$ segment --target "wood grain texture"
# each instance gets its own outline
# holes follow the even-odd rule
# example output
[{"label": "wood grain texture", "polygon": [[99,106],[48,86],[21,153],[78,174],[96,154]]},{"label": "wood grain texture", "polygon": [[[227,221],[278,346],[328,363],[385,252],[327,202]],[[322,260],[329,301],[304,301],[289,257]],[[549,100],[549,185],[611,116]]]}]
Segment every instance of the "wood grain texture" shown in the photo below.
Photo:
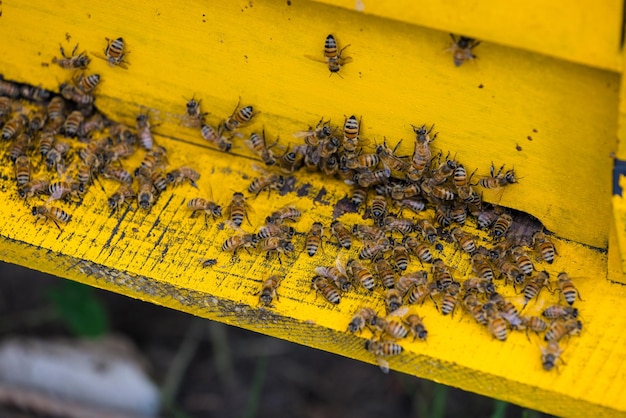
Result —
[{"label": "wood grain texture", "polygon": [[[111,215],[104,201],[116,186],[107,179],[94,186],[80,206],[66,205],[74,217],[61,233],[53,224],[35,224],[27,205],[16,196],[10,167],[2,166],[0,182],[0,259],[216,320],[372,363],[376,360],[362,348],[367,333],[357,337],[344,332],[351,317],[365,303],[383,311],[383,297],[356,292],[346,294],[339,306],[331,306],[309,289],[314,266],[333,264],[337,251],[331,244],[315,259],[299,252],[281,265],[259,253],[242,251],[235,260],[219,247],[234,232],[220,221],[205,227],[201,219],[189,219],[188,199],[211,192],[225,206],[233,192],[246,189],[254,173],[250,164],[258,162],[240,141],[231,155],[212,150],[195,131],[179,126],[186,98],[197,95],[213,124],[231,112],[239,97],[262,112],[244,135],[263,126],[271,137],[280,136],[281,145],[295,141],[290,134],[318,121],[322,115],[341,123],[345,114],[363,115],[363,136],[375,141],[405,139],[401,152],[410,152],[411,124],[434,123],[440,133],[435,148],[457,152],[458,159],[485,175],[491,162],[513,166],[523,179],[500,196],[500,204],[533,213],[557,236],[558,260],[548,270],[553,276],[564,270],[574,277],[585,301],[579,308],[586,328],[580,338],[570,338],[564,345],[565,364],[555,374],[542,371],[537,338],[517,333],[503,345],[465,315],[444,318],[429,304],[417,309],[425,316],[430,334],[427,343],[401,342],[407,353],[389,360],[393,369],[555,414],[570,416],[610,416],[626,413],[624,351],[626,318],[614,314],[626,300],[625,288],[607,280],[607,254],[591,247],[606,248],[609,234],[611,159],[617,125],[618,75],[496,45],[481,45],[481,59],[456,69],[445,51],[448,34],[313,3],[276,4],[269,2],[188,2],[175,6],[159,1],[123,5],[95,1],[85,10],[69,2],[4,5],[0,37],[13,40],[0,45],[0,67],[6,78],[54,88],[69,75],[58,67],[39,65],[58,54],[58,42],[97,52],[105,47],[104,37],[123,36],[128,45],[130,68],[122,71],[94,58],[91,69],[104,76],[95,103],[110,116],[132,124],[137,113],[148,111],[157,123],[157,141],[171,151],[171,167],[187,164],[201,168],[199,191],[185,185],[164,193],[150,213],[135,209]],[[282,196],[262,194],[251,201],[254,211],[244,229],[256,229],[271,210],[292,203],[306,214],[294,227],[303,232],[316,220],[329,224],[334,202],[346,196],[347,185],[302,172],[294,191]],[[343,77],[330,76],[325,66],[303,56],[320,53],[326,34],[335,33],[355,61],[341,70]],[[257,295],[262,279],[271,274],[285,274],[275,310],[259,308]],[[461,278],[470,271],[468,259],[448,245],[442,255]],[[526,310],[533,315],[558,297],[544,291],[540,301]],[[201,268],[201,259],[216,258],[214,268]],[[349,224],[360,221],[360,215],[350,214],[341,219]],[[301,250],[304,237],[297,235],[293,243]],[[523,296],[508,293],[519,306]],[[140,155],[127,164],[136,166]]]}]

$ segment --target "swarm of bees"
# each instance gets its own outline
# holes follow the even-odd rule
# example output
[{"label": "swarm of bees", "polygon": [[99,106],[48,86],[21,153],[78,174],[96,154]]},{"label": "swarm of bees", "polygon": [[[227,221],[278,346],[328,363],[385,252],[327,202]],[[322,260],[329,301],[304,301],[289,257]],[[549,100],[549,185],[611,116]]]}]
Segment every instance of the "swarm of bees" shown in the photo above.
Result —
[{"label": "swarm of bees", "polygon": [[[520,180],[513,167],[491,165],[488,175],[474,177],[457,158],[431,149],[438,135],[431,124],[412,125],[411,155],[400,155],[401,139],[394,147],[386,141],[372,144],[361,136],[361,117],[345,115],[342,127],[322,118],[309,128],[292,134],[304,142],[287,148],[272,140],[268,143],[264,128],[241,141],[266,167],[252,166],[258,174],[244,191],[236,191],[224,209],[210,196],[198,196],[186,202],[191,217],[203,213],[205,225],[221,217],[235,232],[222,243],[221,249],[237,257],[243,250],[250,255],[255,250],[280,263],[302,252],[313,258],[330,246],[337,248],[336,262],[314,268],[309,289],[334,307],[346,293],[357,292],[369,298],[377,294],[384,303],[384,314],[366,306],[358,310],[348,324],[349,333],[369,333],[363,347],[376,358],[384,372],[390,370],[386,358],[402,353],[401,339],[426,341],[428,333],[419,306],[430,302],[443,315],[465,314],[498,340],[504,342],[513,331],[542,334],[547,346],[540,351],[544,370],[555,368],[562,352],[558,342],[583,331],[577,308],[572,307],[581,297],[566,271],[553,278],[538,263],[552,264],[558,254],[555,245],[539,223],[524,225],[523,216],[483,201],[479,188],[506,191]],[[0,123],[3,141],[10,143],[5,152],[14,164],[17,194],[26,201],[47,194],[46,203],[33,206],[30,211],[37,220],[52,221],[59,229],[73,217],[57,204],[80,202],[94,182],[103,179],[118,183],[118,189],[106,200],[113,213],[133,204],[148,212],[166,190],[185,184],[197,188],[201,172],[188,166],[170,168],[166,150],[154,140],[149,114],[138,114],[134,128],[109,120],[96,110],[93,97],[102,76],[85,73],[91,59],[76,46],[69,57],[61,46],[61,58],[52,61],[73,72],[69,81],[60,85],[58,94],[0,79]],[[249,201],[262,193],[281,191],[290,177],[302,168],[346,183],[352,188],[346,204],[328,225],[316,218],[308,231],[297,231],[294,227],[303,214],[295,205],[288,205],[269,213],[253,233],[242,228],[252,208]],[[231,114],[210,126],[196,96],[187,100],[181,124],[198,131],[199,135],[222,152],[230,152],[242,129],[250,125],[259,111],[238,102]],[[332,75],[350,61],[331,34],[325,41],[324,60]],[[122,37],[108,41],[104,54],[92,53],[112,65],[127,69],[125,46]],[[283,276],[273,275],[262,282],[258,302],[264,308],[274,308]],[[454,246],[472,266],[465,276],[439,256],[445,245]],[[468,37],[454,38],[454,65],[476,57],[470,51],[480,43]],[[538,315],[521,314],[543,291],[558,292],[559,300]],[[140,149],[144,154],[139,166],[130,169],[125,162]],[[348,224],[340,217],[347,212],[362,214],[363,222]],[[504,295],[509,285],[524,300],[520,306]],[[298,234],[306,236],[300,249],[292,238]],[[202,260],[203,267],[213,267],[216,259]],[[32,102],[27,108],[20,99]]]}]

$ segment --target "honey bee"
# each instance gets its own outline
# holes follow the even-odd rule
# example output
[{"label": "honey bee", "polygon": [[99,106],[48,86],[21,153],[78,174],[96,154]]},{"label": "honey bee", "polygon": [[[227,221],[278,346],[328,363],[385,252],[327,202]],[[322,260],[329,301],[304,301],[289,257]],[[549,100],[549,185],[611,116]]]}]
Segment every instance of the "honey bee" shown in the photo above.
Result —
[{"label": "honey bee", "polygon": [[467,172],[465,168],[462,164],[457,164],[453,172],[453,183],[457,189],[461,189],[467,187],[470,181],[467,175]]},{"label": "honey bee", "polygon": [[477,225],[479,229],[484,229],[488,228],[494,224],[498,218],[498,214],[497,216],[493,211],[489,211],[485,210],[480,212],[477,217]]},{"label": "honey bee", "polygon": [[84,108],[88,108],[93,105],[94,99],[93,95],[83,93],[83,92],[74,86],[66,83],[60,85],[60,92],[61,96],[66,99],[75,102],[79,107]]},{"label": "honey bee", "polygon": [[404,199],[399,202],[400,210],[407,209],[408,209],[415,213],[418,213],[425,210],[426,208],[426,203],[422,200]]},{"label": "honey bee", "polygon": [[359,239],[364,241],[367,240],[371,240],[376,241],[385,238],[385,231],[381,228],[377,226],[373,226],[360,224],[354,224],[352,230],[352,234]]},{"label": "honey bee", "polygon": [[58,59],[55,56],[52,60],[52,63],[58,64],[61,68],[66,69],[83,69],[87,67],[90,62],[90,59],[87,55],[86,50],[76,56],[76,52],[78,48],[78,44],[76,44],[70,56],[67,56],[61,44],[60,46],[60,50],[62,58]]},{"label": "honey bee", "polygon": [[221,135],[218,135],[218,132],[211,126],[206,124],[202,124],[201,129],[201,133],[203,138],[218,147],[221,151],[228,152],[232,149],[232,141],[229,139]]},{"label": "honey bee", "polygon": [[276,252],[277,258],[280,264],[282,264],[280,254],[290,253],[294,252],[294,246],[292,242],[278,237],[271,237],[267,238],[261,242],[261,250],[266,252],[266,257],[268,260],[272,252]]},{"label": "honey bee", "polygon": [[487,325],[489,330],[493,337],[494,337],[500,341],[505,341],[508,336],[508,332],[507,323],[500,315],[497,311],[491,315],[487,314]]},{"label": "honey bee", "polygon": [[417,222],[416,226],[422,235],[423,238],[427,240],[432,244],[434,243],[437,238],[437,230],[429,219],[421,219]]},{"label": "honey bee", "polygon": [[61,97],[57,96],[52,98],[47,107],[47,113],[48,119],[52,120],[56,120],[60,119],[64,117],[65,102]]},{"label": "honey bee", "polygon": [[521,318],[523,323],[526,328],[527,334],[529,330],[538,333],[545,331],[547,329],[548,325],[543,319],[537,316],[522,316]]},{"label": "honey bee", "polygon": [[169,183],[168,179],[162,171],[154,171],[150,173],[150,177],[155,188],[158,192],[159,193],[161,193],[166,190],[167,187]]},{"label": "honey bee", "polygon": [[119,144],[120,143],[125,143],[131,145],[135,143],[136,139],[136,135],[131,128],[124,124],[120,123],[115,123],[109,126],[109,131],[110,135],[113,140],[113,143]]},{"label": "honey bee", "polygon": [[330,121],[324,121],[322,117],[318,123],[315,128],[311,127],[305,131],[299,131],[293,134],[294,137],[302,137],[307,145],[316,146],[322,141],[328,137],[332,134],[332,129],[330,125]]},{"label": "honey bee", "polygon": [[[30,132],[40,131],[45,125],[47,118],[47,113],[46,108],[40,107],[30,113],[29,117],[29,121],[28,128]],[[2,118],[2,112],[0,109],[0,121]]]},{"label": "honey bee", "polygon": [[407,248],[402,245],[396,245],[393,249],[393,256],[394,262],[396,266],[399,270],[404,271],[408,268],[409,258],[409,254]]},{"label": "honey bee", "polygon": [[464,281],[463,286],[466,292],[475,291],[482,293],[488,293],[490,294],[495,292],[495,288],[491,280],[485,278],[479,277],[472,277]]},{"label": "honey bee", "polygon": [[240,227],[245,217],[248,221],[250,224],[247,213],[249,208],[249,206],[245,201],[243,194],[239,192],[235,192],[232,197],[231,202],[227,210],[230,223],[236,227]]},{"label": "honey bee", "polygon": [[19,113],[5,123],[2,129],[2,140],[9,140],[15,137],[27,126],[28,122],[28,118],[23,113]]},{"label": "honey bee", "polygon": [[339,290],[330,280],[325,277],[321,276],[315,276],[312,280],[311,287],[321,294],[328,302],[335,305],[340,303],[341,298]]},{"label": "honey bee", "polygon": [[187,205],[192,211],[191,217],[194,217],[196,213],[200,211],[204,212],[205,224],[208,228],[208,224],[207,220],[210,215],[214,219],[222,216],[222,210],[221,206],[212,201],[203,198],[197,197],[189,200]]},{"label": "honey bee", "polygon": [[398,278],[395,284],[395,287],[403,296],[407,294],[414,286],[426,284],[428,278],[428,274],[425,270],[420,270],[406,274]]},{"label": "honey bee", "polygon": [[311,227],[307,235],[305,243],[305,247],[307,252],[309,256],[313,256],[317,253],[318,249],[321,245],[324,228],[321,222],[314,222]]},{"label": "honey bee", "polygon": [[121,167],[116,166],[108,164],[104,166],[101,171],[101,173],[104,178],[111,179],[115,180],[123,184],[127,184],[129,185],[133,182],[133,178],[131,174]]},{"label": "honey bee", "polygon": [[49,170],[56,168],[58,174],[62,175],[65,170],[64,162],[64,158],[71,148],[69,144],[65,142],[55,142],[50,150],[46,153],[46,165]]},{"label": "honey bee", "polygon": [[300,152],[298,146],[291,151],[287,151],[278,159],[278,163],[282,172],[287,174],[292,173],[297,170],[302,166],[302,160]]},{"label": "honey bee", "polygon": [[283,224],[277,224],[269,223],[262,226],[257,234],[257,239],[262,239],[274,237],[277,237],[285,239],[289,239],[293,236],[295,232],[294,228]]},{"label": "honey bee", "polygon": [[546,234],[541,231],[537,231],[533,236],[533,245],[536,251],[541,255],[542,259],[552,265],[555,255],[558,254],[555,247],[553,242],[548,238]]},{"label": "honey bee", "polygon": [[530,276],[534,270],[534,265],[531,260],[522,247],[516,246],[511,249],[511,254],[515,260],[516,263],[519,268],[525,275]]},{"label": "honey bee", "polygon": [[438,291],[436,282],[428,282],[430,283],[418,284],[411,289],[407,300],[409,304],[422,304],[427,296],[431,299],[437,308],[437,305],[433,297],[433,293],[435,293]]},{"label": "honey bee", "polygon": [[480,277],[485,279],[491,281],[495,278],[495,274],[488,260],[487,256],[480,253],[476,253],[472,255],[472,268],[475,273]]},{"label": "honey bee", "polygon": [[395,286],[396,278],[393,268],[389,262],[382,256],[377,256],[373,261],[376,272],[384,287],[387,288],[391,288]]},{"label": "honey bee", "polygon": [[471,293],[467,292],[464,297],[463,301],[463,305],[465,308],[473,317],[479,324],[486,326],[487,324],[487,318],[483,306],[475,295]]},{"label": "honey bee", "polygon": [[31,145],[32,139],[31,135],[25,132],[20,133],[14,141],[13,141],[8,149],[8,156],[11,161],[15,162],[18,157],[24,156],[29,152],[32,147]]},{"label": "honey bee", "polygon": [[258,243],[255,234],[249,234],[245,233],[230,237],[223,243],[222,247],[222,251],[228,252],[232,252],[234,257],[240,248],[244,249],[249,253],[248,247],[254,247]]},{"label": "honey bee", "polygon": [[48,203],[55,200],[59,200],[67,197],[68,196],[78,196],[81,188],[80,183],[73,181],[55,181],[57,182],[50,183],[48,191],[50,194],[48,201]]},{"label": "honey bee", "polygon": [[560,341],[563,337],[568,336],[577,335],[581,333],[582,327],[582,321],[571,318],[573,319],[559,319],[554,320],[550,325],[544,337],[544,341]]},{"label": "honey bee", "polygon": [[451,235],[453,239],[458,245],[461,249],[470,254],[474,253],[476,250],[476,244],[475,237],[471,234],[467,233],[460,228],[456,227],[451,231]]},{"label": "honey bee", "polygon": [[19,196],[25,199],[32,197],[37,194],[47,193],[49,186],[49,180],[42,178],[37,178],[31,180],[19,188],[18,191]]},{"label": "honey bee", "polygon": [[285,221],[295,222],[299,219],[301,215],[301,211],[294,207],[295,206],[288,205],[274,212],[266,218],[266,223],[281,223]]},{"label": "honey bee", "polygon": [[405,236],[403,239],[403,244],[414,254],[419,258],[422,263],[429,263],[433,261],[433,256],[428,247],[425,243],[421,242],[415,238],[410,236]]},{"label": "honey bee", "polygon": [[388,313],[394,312],[403,305],[403,298],[401,293],[397,289],[393,288],[388,288],[385,292],[385,302]]},{"label": "honey bee", "polygon": [[373,168],[377,166],[380,160],[379,156],[376,154],[360,154],[347,159],[345,163],[347,168],[353,169],[360,170],[368,168]]},{"label": "honey bee", "polygon": [[404,315],[404,309],[397,309],[389,314],[386,319],[375,315],[370,322],[373,328],[380,332],[380,336],[388,337],[395,340],[404,338],[409,334],[410,330],[404,323],[399,320],[392,319],[392,317],[399,317]]},{"label": "honey bee", "polygon": [[542,316],[543,316],[549,319],[565,318],[568,317],[574,318],[578,317],[578,309],[569,306],[555,305],[551,305],[542,312]]},{"label": "honey bee", "polygon": [[381,370],[385,373],[389,373],[389,366],[388,362],[378,357],[384,357],[397,355],[401,353],[403,349],[400,345],[393,341],[379,341],[372,339],[365,341],[365,349],[376,356]]},{"label": "honey bee", "polygon": [[338,257],[334,266],[323,267],[321,266],[315,268],[315,272],[319,275],[327,278],[333,281],[338,288],[343,292],[347,292],[352,288],[352,284],[348,276],[346,271],[339,258]]},{"label": "honey bee", "polygon": [[454,280],[452,275],[451,268],[444,263],[442,259],[435,259],[433,263],[432,269],[433,279],[441,285],[444,290],[450,285],[454,283]]},{"label": "honey bee", "polygon": [[341,222],[335,219],[330,226],[331,232],[337,240],[340,246],[346,249],[350,249],[352,244],[352,239],[351,234],[347,227]]},{"label": "honey bee", "polygon": [[324,49],[324,58],[323,60],[311,55],[304,55],[308,58],[317,61],[326,63],[331,75],[335,73],[342,77],[339,73],[341,66],[345,65],[352,61],[351,57],[342,57],[343,51],[351,45],[347,45],[340,49],[333,35],[329,34],[325,40]]},{"label": "honey bee", "polygon": [[426,341],[428,332],[423,322],[423,318],[416,314],[411,314],[406,317],[405,321],[409,327],[409,331],[413,336],[413,340],[418,339],[422,341]]},{"label": "honey bee", "polygon": [[107,46],[104,51],[104,56],[101,54],[96,52],[92,52],[93,55],[106,61],[107,61],[110,66],[118,66],[124,69],[128,69],[128,62],[124,60],[125,56],[128,54],[124,52],[125,47],[125,43],[123,38],[119,37],[119,38],[112,40],[108,38],[104,38],[107,42]]},{"label": "honey bee", "polygon": [[17,98],[20,94],[20,90],[17,84],[12,82],[6,81],[0,75],[0,96],[6,96],[12,98]]},{"label": "honey bee", "polygon": [[202,99],[196,101],[194,97],[193,97],[187,101],[186,106],[186,112],[181,121],[182,125],[192,128],[197,128],[201,127],[204,123],[204,119],[208,112],[202,112],[200,107],[201,105]]},{"label": "honey bee", "polygon": [[277,275],[273,275],[266,279],[263,283],[260,293],[259,299],[259,303],[261,303],[267,307],[273,307],[272,303],[274,298],[279,299],[279,296],[277,292],[277,289],[284,278]]},{"label": "honey bee", "polygon": [[121,184],[118,188],[108,199],[108,207],[114,211],[121,209],[122,204],[126,203],[130,205],[132,199],[136,197],[135,191],[132,189],[131,184]]},{"label": "honey bee", "polygon": [[524,307],[532,299],[537,296],[538,296],[543,287],[547,286],[549,282],[549,274],[545,271],[541,271],[543,272],[538,272],[536,276],[530,278],[523,290],[525,300]]},{"label": "honey bee", "polygon": [[478,181],[479,185],[486,189],[494,189],[504,187],[510,184],[517,183],[517,179],[515,175],[514,170],[509,170],[503,173],[504,165],[500,167],[497,173],[495,172],[495,168],[492,162],[490,169],[490,176],[485,177],[481,177]]},{"label": "honey bee", "polygon": [[511,302],[507,300],[501,295],[497,293],[492,293],[489,298],[491,302],[496,304],[499,310],[501,317],[507,321],[512,328],[517,330],[521,330],[526,328],[526,323],[519,314],[518,310]]},{"label": "honey bee", "polygon": [[373,291],[375,284],[374,276],[363,264],[358,261],[354,259],[349,259],[347,262],[347,268],[351,275],[353,280],[359,282],[366,290]]},{"label": "honey bee", "polygon": [[59,222],[66,223],[71,220],[71,215],[70,215],[60,208],[53,206],[40,205],[32,207],[32,213],[36,218],[36,222],[40,219],[44,219],[44,222],[51,219],[60,231],[61,227],[59,226]]},{"label": "honey bee", "polygon": [[550,341],[545,348],[541,347],[541,358],[543,369],[547,371],[551,370],[556,366],[556,362],[560,359],[560,355],[562,354],[563,350],[559,348],[558,342],[554,341]]},{"label": "honey bee", "polygon": [[401,142],[400,140],[393,149],[388,147],[385,140],[382,145],[379,145],[376,150],[376,154],[378,155],[380,160],[385,167],[387,167],[393,171],[401,173],[405,173],[409,166],[409,163],[396,155],[395,153],[397,149],[400,146]]},{"label": "honey bee", "polygon": [[359,259],[373,259],[377,257],[382,253],[388,250],[391,246],[389,239],[385,237],[375,240],[368,240],[364,241],[362,249],[359,252]]},{"label": "honey bee", "polygon": [[249,192],[256,195],[256,196],[264,190],[268,189],[268,196],[271,190],[275,190],[279,191],[283,187],[285,183],[285,178],[281,175],[268,173],[260,177],[254,178],[248,188]]},{"label": "honey bee", "polygon": [[376,317],[376,314],[374,310],[370,308],[362,308],[355,314],[348,325],[348,332],[354,333],[361,332],[365,327],[370,325],[372,319]]},{"label": "honey bee", "polygon": [[245,140],[244,142],[248,147],[259,156],[266,165],[270,166],[276,164],[276,159],[271,149],[278,141],[273,144],[268,146],[266,142],[265,135],[265,131],[263,130],[261,135],[256,133],[252,133],[249,140]]},{"label": "honey bee", "polygon": [[449,314],[454,315],[454,311],[457,305],[461,287],[460,283],[456,281],[452,281],[445,289],[441,303],[441,311],[444,316]]},{"label": "honey bee", "polygon": [[64,132],[66,136],[72,137],[76,137],[82,124],[84,120],[84,116],[81,112],[77,110],[72,112],[66,119],[63,125]]},{"label": "honey bee", "polygon": [[104,159],[105,163],[109,163],[124,158],[131,156],[135,152],[135,148],[130,144],[123,142],[116,145],[108,147],[104,153]]},{"label": "honey bee", "polygon": [[399,218],[393,215],[389,215],[384,218],[382,223],[386,232],[397,232],[405,236],[410,233],[414,230],[415,226],[411,220],[403,218]]},{"label": "honey bee", "polygon": [[96,131],[102,131],[105,127],[105,121],[103,117],[100,113],[92,115],[89,119],[85,119],[79,127],[78,136],[83,138],[88,137],[92,133]]},{"label": "honey bee", "polygon": [[31,166],[29,158],[25,155],[21,155],[15,159],[15,172],[16,182],[19,189],[23,187],[30,182],[31,170]]},{"label": "honey bee", "polygon": [[201,175],[197,171],[189,167],[181,167],[171,171],[166,175],[167,179],[170,184],[179,185],[187,179],[192,186],[197,188],[196,180],[197,181]]},{"label": "honey bee", "polygon": [[4,96],[0,96],[0,122],[4,121],[5,117],[9,116],[10,114],[13,110],[13,106],[14,102],[8,97]]},{"label": "honey bee", "polygon": [[444,228],[449,227],[452,222],[450,215],[449,208],[444,207],[443,205],[438,204],[436,205],[435,216],[435,220],[439,226],[443,227]]},{"label": "honey bee", "polygon": [[385,168],[380,170],[372,171],[362,171],[354,175],[354,180],[358,185],[360,187],[366,188],[377,185],[382,184],[386,184],[391,175],[389,168]]},{"label": "honey bee", "polygon": [[138,206],[145,210],[149,210],[153,205],[155,201],[155,196],[156,190],[153,183],[151,177],[142,176],[138,176],[139,188],[137,196]]},{"label": "honey bee", "polygon": [[478,46],[481,42],[469,37],[461,36],[457,39],[454,34],[449,34],[453,41],[453,45],[446,50],[453,52],[453,59],[454,65],[458,67],[462,65],[466,60],[472,60],[476,58],[472,51],[472,49]]},{"label": "honey bee", "polygon": [[387,211],[387,200],[385,196],[377,195],[372,200],[368,211],[372,217],[376,220],[380,222],[385,215]]},{"label": "honey bee", "polygon": [[224,132],[234,132],[239,128],[248,124],[252,119],[258,112],[254,112],[253,106],[246,106],[239,108],[240,101],[238,102],[232,114],[225,120],[219,125],[218,132],[218,137]]},{"label": "honey bee", "polygon": [[85,94],[89,94],[97,87],[100,82],[101,78],[99,74],[91,74],[87,76],[84,75],[84,72],[76,72],[72,79],[77,88]]},{"label": "honey bee", "polygon": [[496,238],[504,238],[509,230],[513,223],[513,220],[511,216],[505,213],[499,216],[496,220],[492,227],[491,234]]},{"label": "honey bee", "polygon": [[521,285],[524,281],[525,278],[523,272],[519,269],[517,265],[511,262],[505,258],[503,258],[498,261],[497,266],[498,270],[508,279],[512,281],[514,285]]},{"label": "honey bee", "polygon": [[562,271],[557,277],[558,281],[558,285],[560,290],[560,294],[563,296],[567,303],[571,306],[575,302],[576,298],[582,301],[580,294],[577,289],[573,284],[568,274]]}]

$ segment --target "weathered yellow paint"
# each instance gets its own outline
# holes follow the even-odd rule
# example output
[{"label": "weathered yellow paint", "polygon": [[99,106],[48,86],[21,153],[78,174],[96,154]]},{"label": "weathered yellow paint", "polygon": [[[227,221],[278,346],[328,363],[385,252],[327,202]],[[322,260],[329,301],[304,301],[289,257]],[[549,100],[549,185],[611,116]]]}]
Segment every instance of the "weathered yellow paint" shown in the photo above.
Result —
[{"label": "weathered yellow paint", "polygon": [[[609,0],[597,2],[585,1],[574,2],[562,1],[545,2],[540,0],[503,2],[465,2],[461,0],[451,0],[435,2],[418,2],[407,0],[315,0],[320,2],[371,15],[452,33],[461,34],[490,42],[530,51],[594,67],[618,71],[622,69],[623,61],[620,44],[622,25],[622,13],[623,3],[617,0]],[[476,53],[483,59],[482,47]]]},{"label": "weathered yellow paint", "polygon": [[[162,1],[117,5],[94,1],[86,11],[73,3],[5,4],[0,23],[0,37],[11,40],[0,45],[0,67],[5,77],[54,89],[69,74],[54,66],[40,66],[56,55],[59,41],[68,47],[80,41],[80,50],[99,51],[105,47],[104,37],[123,36],[129,46],[129,70],[114,68],[95,58],[90,68],[103,76],[96,105],[112,117],[131,123],[138,112],[147,110],[160,123],[157,140],[169,150],[171,167],[187,164],[200,168],[199,191],[185,185],[165,193],[150,213],[130,209],[111,216],[104,200],[116,186],[107,180],[93,186],[80,207],[66,206],[74,218],[60,233],[52,223],[35,225],[28,207],[15,194],[10,167],[2,167],[0,234],[1,259],[188,312],[372,363],[375,359],[363,350],[364,339],[344,332],[352,314],[366,303],[382,311],[383,299],[358,292],[346,294],[339,306],[331,306],[309,289],[314,266],[333,264],[337,250],[327,243],[324,253],[312,259],[300,252],[280,265],[261,254],[243,252],[234,260],[219,247],[234,232],[222,224],[190,219],[186,201],[211,189],[216,200],[225,205],[234,191],[245,190],[254,174],[252,154],[239,141],[232,155],[212,150],[195,131],[180,127],[178,115],[184,112],[185,97],[199,97],[213,124],[231,112],[239,97],[262,112],[245,134],[264,126],[271,138],[280,134],[281,145],[296,141],[290,134],[318,121],[322,114],[341,124],[344,114],[363,115],[363,136],[374,141],[405,139],[400,152],[410,152],[411,124],[434,123],[440,133],[434,147],[455,153],[468,168],[478,167],[486,175],[490,162],[514,166],[522,180],[501,195],[485,196],[536,216],[556,235],[560,257],[548,271],[553,275],[565,269],[574,278],[585,301],[579,307],[585,328],[582,336],[565,341],[564,364],[556,373],[543,372],[539,358],[539,338],[515,334],[505,344],[494,340],[466,316],[442,317],[428,304],[416,309],[427,318],[428,343],[401,342],[407,353],[389,360],[393,369],[559,415],[576,416],[626,414],[624,350],[626,318],[615,314],[626,300],[626,289],[607,280],[607,258],[603,250],[609,240],[611,153],[615,148],[619,75],[493,44],[481,45],[481,59],[456,69],[445,52],[448,34],[313,3],[273,4],[269,2],[186,2],[175,7]],[[307,215],[293,226],[303,232],[316,220],[329,224],[334,202],[346,195],[349,186],[308,173],[300,173],[296,190],[311,185],[306,197],[261,194],[250,202],[254,209],[246,230],[256,229],[271,210],[292,202]],[[354,61],[340,71],[344,78],[330,76],[325,66],[303,56],[320,53],[326,34],[334,33]],[[285,274],[275,310],[261,309],[257,304],[260,281],[270,274]],[[442,255],[461,278],[468,273],[468,259],[448,246]],[[558,297],[544,291],[541,301],[527,308],[529,314],[539,312]],[[202,269],[200,259],[217,258],[217,266]],[[348,225],[360,219],[355,214],[342,217]],[[304,236],[295,236],[295,248],[302,248]],[[510,293],[519,306],[521,296]],[[73,39],[66,44],[66,31]]]}]

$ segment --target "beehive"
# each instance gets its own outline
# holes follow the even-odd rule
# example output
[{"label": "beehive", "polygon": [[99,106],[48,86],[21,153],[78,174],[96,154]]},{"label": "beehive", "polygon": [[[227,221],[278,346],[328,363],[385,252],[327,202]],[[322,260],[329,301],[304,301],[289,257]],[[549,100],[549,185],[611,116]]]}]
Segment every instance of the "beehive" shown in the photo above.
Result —
[{"label": "beehive", "polygon": [[[620,77],[622,70],[619,2],[607,2],[600,7],[569,4],[504,7],[490,2],[470,11],[461,5],[433,6],[398,1],[374,4],[345,2],[344,7],[294,0],[287,2],[189,2],[176,6],[163,2],[124,4],[94,2],[87,8],[70,3],[3,4],[0,29],[3,42],[1,71],[5,78],[56,90],[69,73],[50,63],[60,44],[70,50],[77,41],[86,51],[103,51],[106,38],[125,37],[130,69],[113,68],[95,58],[89,68],[104,77],[96,98],[97,107],[110,117],[133,125],[137,113],[149,111],[157,124],[157,141],[175,152],[172,164],[201,167],[200,191],[212,187],[215,200],[224,203],[249,184],[254,157],[241,144],[228,155],[214,150],[195,131],[179,126],[186,98],[199,97],[215,121],[231,113],[239,98],[261,110],[254,124],[289,144],[292,134],[326,116],[340,122],[344,115],[363,115],[363,136],[379,142],[405,140],[399,152],[410,153],[411,124],[434,123],[440,133],[434,148],[457,153],[459,160],[486,173],[491,162],[513,166],[522,180],[500,196],[486,194],[485,198],[535,216],[556,236],[560,256],[550,272],[569,271],[586,302],[579,307],[587,332],[564,343],[566,366],[551,374],[542,370],[536,340],[515,333],[504,345],[460,315],[451,320],[424,306],[430,334],[428,343],[406,343],[404,355],[388,359],[393,369],[559,415],[612,415],[626,412],[624,389],[624,319],[617,314],[626,297],[622,269],[623,212],[621,196],[611,197],[612,157],[625,158],[615,133],[622,138]],[[313,268],[334,261],[334,250],[315,259],[301,254],[280,266],[260,254],[242,254],[235,262],[218,248],[233,231],[190,219],[185,203],[198,191],[182,187],[162,198],[150,213],[127,210],[113,217],[104,202],[107,191],[89,193],[62,233],[52,225],[34,224],[29,208],[16,196],[10,169],[4,169],[2,182],[1,259],[255,331],[373,363],[376,359],[363,349],[363,338],[344,332],[353,313],[364,304],[360,294],[347,295],[338,306],[330,306],[309,289]],[[348,186],[310,173],[300,174],[297,188],[308,185],[308,194],[261,195],[252,202],[251,224],[258,226],[271,210],[291,202],[307,214],[297,225],[304,231],[314,220],[330,220],[334,202],[347,194]],[[335,34],[354,61],[330,78],[326,66],[304,57],[320,53],[327,33]],[[446,49],[449,45],[448,31],[482,38],[476,60],[456,69]],[[261,309],[257,295],[262,277],[277,272],[286,274],[275,309]],[[451,246],[443,256],[466,270]],[[203,268],[200,259],[217,258],[213,268]],[[351,223],[360,219],[355,213],[345,219]]]}]

